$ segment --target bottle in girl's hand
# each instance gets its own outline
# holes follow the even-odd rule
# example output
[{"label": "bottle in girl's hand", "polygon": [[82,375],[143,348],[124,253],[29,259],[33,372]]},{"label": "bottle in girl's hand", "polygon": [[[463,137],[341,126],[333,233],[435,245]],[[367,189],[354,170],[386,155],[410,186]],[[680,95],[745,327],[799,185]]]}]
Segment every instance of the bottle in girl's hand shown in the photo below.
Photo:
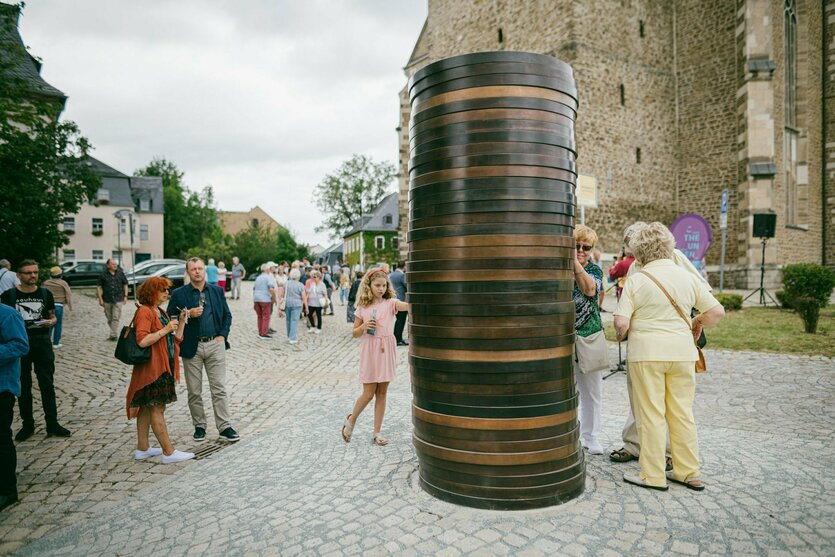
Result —
[{"label": "bottle in girl's hand", "polygon": [[375,328],[370,328],[367,330],[367,334],[371,335],[375,335],[376,328],[376,317],[377,313],[375,308],[373,311],[372,309],[372,314],[371,318],[375,323]]}]

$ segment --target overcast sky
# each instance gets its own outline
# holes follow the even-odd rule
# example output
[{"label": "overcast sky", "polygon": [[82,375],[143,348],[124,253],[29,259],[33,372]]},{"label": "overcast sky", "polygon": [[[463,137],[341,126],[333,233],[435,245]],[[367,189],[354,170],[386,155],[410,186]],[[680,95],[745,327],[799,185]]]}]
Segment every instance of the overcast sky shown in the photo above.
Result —
[{"label": "overcast sky", "polygon": [[70,97],[62,118],[76,121],[95,147],[93,156],[129,175],[158,155],[167,158],[185,172],[185,183],[194,190],[212,184],[220,210],[247,210],[257,205],[295,232],[299,241],[327,245],[327,235],[313,232],[319,220],[312,199],[313,187],[355,152],[395,163],[397,155],[398,95],[406,80],[403,70],[426,16],[426,0],[178,0],[174,2],[151,0],[28,0],[20,24],[20,33],[32,53],[43,60],[42,77]]}]

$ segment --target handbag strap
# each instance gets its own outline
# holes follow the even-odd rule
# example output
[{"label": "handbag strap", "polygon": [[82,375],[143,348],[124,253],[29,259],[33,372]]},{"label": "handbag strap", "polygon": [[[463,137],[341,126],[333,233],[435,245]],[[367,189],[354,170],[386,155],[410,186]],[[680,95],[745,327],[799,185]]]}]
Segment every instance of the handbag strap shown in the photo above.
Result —
[{"label": "handbag strap", "polygon": [[[649,273],[645,271],[640,271],[653,281],[661,290],[665,295],[679,315],[685,322],[687,324],[688,328],[692,328],[692,323],[686,316],[678,304],[659,281]],[[694,344],[698,346],[697,341],[694,337]]]}]

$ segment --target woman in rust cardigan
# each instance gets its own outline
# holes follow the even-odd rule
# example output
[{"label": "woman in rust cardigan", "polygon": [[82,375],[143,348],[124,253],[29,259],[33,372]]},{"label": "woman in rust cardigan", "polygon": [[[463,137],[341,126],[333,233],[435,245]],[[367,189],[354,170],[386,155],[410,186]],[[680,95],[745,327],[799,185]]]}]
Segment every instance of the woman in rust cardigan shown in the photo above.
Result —
[{"label": "woman in rust cardigan", "polygon": [[[184,315],[179,316],[183,319],[170,318],[160,305],[168,301],[172,282],[163,277],[151,277],[137,290],[137,299],[142,305],[137,310],[134,320],[137,342],[140,347],[151,346],[151,360],[143,364],[135,365],[128,390],[126,406],[128,419],[136,418],[137,430],[137,447],[133,457],[138,461],[161,454],[164,465],[192,459],[195,454],[175,450],[170,440],[164,416],[165,405],[176,401],[175,380],[179,383],[179,345],[182,339],[185,326]],[[149,428],[153,430],[161,448],[151,447],[149,440]]]}]

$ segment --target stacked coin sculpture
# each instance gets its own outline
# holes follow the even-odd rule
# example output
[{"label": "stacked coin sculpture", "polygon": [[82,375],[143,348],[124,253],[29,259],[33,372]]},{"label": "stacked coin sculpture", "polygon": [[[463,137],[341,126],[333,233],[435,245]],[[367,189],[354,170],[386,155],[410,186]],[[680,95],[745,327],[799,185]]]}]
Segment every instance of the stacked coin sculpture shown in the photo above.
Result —
[{"label": "stacked coin sculpture", "polygon": [[410,80],[410,251],[407,274],[410,315],[410,364],[413,395],[413,440],[419,459],[421,487],[440,499],[472,507],[511,510],[557,505],[584,492],[585,467],[577,420],[577,396],[573,374],[574,306],[572,299],[576,165],[574,125],[578,103],[572,67],[554,57],[524,52],[483,52],[444,59],[420,69]]}]

